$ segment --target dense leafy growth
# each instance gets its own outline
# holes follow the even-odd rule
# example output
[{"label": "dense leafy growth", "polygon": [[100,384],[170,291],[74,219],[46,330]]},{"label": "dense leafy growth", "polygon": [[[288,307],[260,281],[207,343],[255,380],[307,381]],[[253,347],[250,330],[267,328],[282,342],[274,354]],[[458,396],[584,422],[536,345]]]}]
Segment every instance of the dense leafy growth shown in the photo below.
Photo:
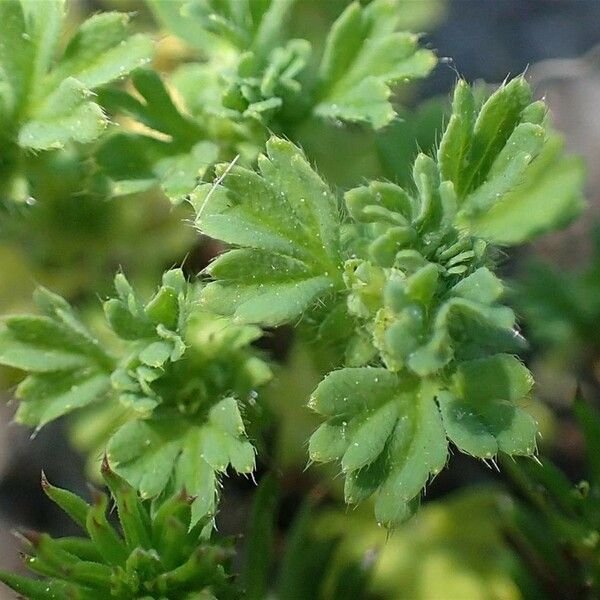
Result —
[{"label": "dense leafy growth", "polygon": [[29,194],[27,178],[19,170],[27,152],[61,148],[72,142],[88,143],[98,138],[107,126],[108,121],[101,107],[95,100],[93,90],[97,87],[126,76],[130,71],[150,60],[152,49],[151,39],[141,34],[130,36],[128,31],[129,15],[109,12],[93,16],[81,25],[60,55],[58,51],[65,10],[65,0],[7,0],[0,5],[0,20],[3,24],[0,46],[0,140],[2,147],[0,194],[23,201]]},{"label": "dense leafy growth", "polygon": [[[237,166],[221,166],[215,186],[202,185],[192,198],[202,232],[240,247],[220,256],[207,270],[215,280],[203,292],[204,301],[239,320],[270,325],[293,321],[320,301],[333,307],[345,294],[347,311],[352,323],[346,358],[347,367],[329,374],[308,404],[327,419],[311,439],[310,454],[313,461],[340,460],[346,477],[346,501],[356,502],[376,493],[377,519],[391,526],[406,517],[428,479],[440,471],[447,460],[447,439],[465,453],[491,460],[499,453],[530,455],[536,450],[536,423],[518,404],[528,396],[533,381],[527,369],[511,354],[522,346],[513,311],[501,304],[503,285],[493,273],[495,253],[489,242],[504,243],[525,239],[555,224],[557,216],[575,212],[580,202],[576,186],[558,187],[548,206],[548,197],[541,199],[529,187],[555,138],[547,129],[545,105],[532,101],[529,85],[520,77],[500,87],[478,108],[468,84],[459,81],[454,94],[453,112],[434,158],[420,153],[413,166],[414,189],[409,192],[391,183],[375,182],[346,192],[345,203],[349,219],[342,221],[329,191],[293,145],[275,137],[268,143],[266,157],[259,157],[259,175]],[[537,221],[521,219],[522,204],[536,210]]]},{"label": "dense leafy growth", "polygon": [[215,160],[240,155],[243,162],[252,163],[271,130],[291,133],[310,117],[361,123],[378,129],[391,122],[395,115],[391,102],[392,88],[395,84],[426,76],[437,62],[432,51],[418,48],[418,36],[397,31],[400,14],[398,0],[377,0],[365,6],[353,1],[331,27],[320,62],[313,59],[310,42],[304,39],[283,40],[285,27],[295,0],[270,0],[265,2],[207,1],[162,2],[158,0],[150,3],[158,17],[184,39],[197,46],[205,61],[183,64],[173,76],[172,83],[178,99],[177,104],[156,73],[136,71],[131,78],[138,94],[115,89],[101,90],[101,102],[112,114],[132,117],[143,126],[140,132],[116,132],[106,140],[98,154],[99,164],[112,183],[112,194],[123,195],[141,191],[158,182],[172,202],[179,202],[190,192]]},{"label": "dense leafy growth", "polygon": [[207,515],[214,515],[219,474],[225,473],[230,465],[238,473],[250,474],[254,468],[254,449],[246,437],[240,407],[271,376],[267,365],[246,346],[261,335],[257,327],[234,325],[221,318],[196,310],[198,289],[186,281],[181,270],[172,270],[164,274],[162,285],[149,302],[143,304],[122,273],[115,276],[116,297],[105,302],[104,309],[109,326],[122,342],[118,349],[120,358],[115,359],[105,351],[78,320],[63,299],[42,289],[36,293],[36,299],[45,316],[10,316],[0,334],[0,362],[32,373],[20,384],[17,395],[22,401],[16,417],[21,423],[40,427],[49,421],[91,403],[118,401],[124,416],[122,424],[106,439],[108,459],[117,472],[138,489],[143,498],[155,497],[171,489],[186,489],[192,496],[192,524]]},{"label": "dense leafy growth", "polygon": [[75,600],[150,598],[176,600],[224,599],[238,597],[231,581],[230,564],[233,553],[230,543],[220,544],[206,541],[202,533],[204,522],[194,524],[191,520],[191,506],[193,498],[181,493],[168,498],[157,508],[140,498],[132,487],[112,471],[105,460],[101,473],[118,511],[120,530],[115,529],[108,519],[109,496],[94,490],[92,505],[71,492],[55,487],[42,476],[42,485],[46,495],[86,532],[86,537],[53,538],[46,534],[23,532],[25,563],[30,570],[43,578],[38,580],[0,572],[0,580],[31,600],[42,600],[71,598]]},{"label": "dense leafy growth", "polygon": [[[305,39],[282,40],[282,26],[288,19],[295,0],[271,0],[264,2],[210,1],[192,0],[182,3],[181,13],[196,22],[207,34],[201,46],[209,61],[223,63],[223,55],[230,57],[219,74],[205,67],[200,71],[205,78],[211,75],[222,88],[222,106],[245,117],[269,121],[280,116],[285,120],[295,120],[311,112],[325,118],[367,123],[376,128],[384,126],[394,118],[394,110],[390,101],[392,84],[426,76],[437,61],[432,51],[418,48],[418,36],[397,31],[400,13],[398,0],[376,0],[364,6],[353,1],[333,24],[325,41],[323,55],[317,65],[313,64],[311,44]],[[179,22],[183,38],[190,25]],[[157,12],[162,15],[167,9],[156,2]]]},{"label": "dense leafy growth", "polygon": [[[323,33],[311,35],[293,22],[295,0],[147,0],[149,11],[166,30],[166,46],[178,37],[176,65],[150,64],[154,43],[145,33],[130,34],[130,15],[102,11],[71,31],[64,0],[0,0],[0,232],[43,265],[85,264],[78,283],[50,277],[81,310],[41,286],[34,294],[38,314],[9,314],[0,322],[0,363],[18,372],[16,421],[36,430],[62,416],[80,415],[79,430],[93,462],[105,455],[102,474],[118,510],[119,528],[110,524],[107,496],[95,491],[92,504],[42,481],[46,494],[88,533],[85,539],[25,533],[26,562],[41,580],[0,573],[0,580],[28,598],[199,600],[221,598],[359,598],[366,597],[372,559],[336,565],[337,538],[315,536],[309,525],[311,501],[323,494],[343,494],[335,485],[318,486],[294,518],[276,586],[270,580],[280,499],[275,478],[265,476],[255,496],[238,590],[231,581],[231,543],[218,541],[213,531],[222,479],[230,473],[252,476],[259,449],[268,467],[274,413],[305,442],[301,419],[315,418],[308,446],[309,462],[334,463],[343,475],[346,503],[371,502],[378,522],[391,529],[413,514],[430,479],[443,470],[453,449],[492,463],[500,456],[534,456],[538,424],[526,409],[534,379],[517,355],[525,346],[497,269],[503,247],[519,244],[568,223],[581,209],[582,168],[578,159],[566,156],[542,101],[535,101],[523,76],[492,89],[458,80],[449,110],[440,98],[413,112],[400,108],[400,84],[425,77],[436,64],[435,54],[402,28],[402,0],[371,0],[301,6],[321,15]],[[534,468],[527,475],[553,492],[551,508],[535,489],[523,488],[546,516],[534,523],[527,508],[512,506],[521,538],[554,526],[571,552],[584,555],[582,577],[597,587],[597,569],[590,572],[587,551],[597,559],[597,490],[570,496],[560,476]],[[585,338],[600,313],[590,291],[597,289],[597,264],[571,282],[568,298],[561,291],[562,281],[547,274],[523,296],[522,306],[542,306],[552,334],[569,314],[574,334]],[[275,408],[258,395],[273,375],[258,342],[275,347],[270,328],[287,325],[299,332],[288,363],[282,366]],[[98,325],[100,279],[123,263],[133,254],[143,273],[134,288],[120,271],[114,279],[115,295],[103,303],[104,322]],[[160,221],[178,221],[185,211],[195,216],[187,232],[213,238],[206,256],[167,235]],[[201,271],[202,281],[190,281],[181,268],[168,270],[149,300],[137,291],[190,250],[190,270]],[[296,421],[294,393],[312,409]],[[165,213],[154,221],[153,203],[162,203]],[[301,352],[308,354],[299,369],[293,359]],[[107,252],[119,234],[121,251]]]}]

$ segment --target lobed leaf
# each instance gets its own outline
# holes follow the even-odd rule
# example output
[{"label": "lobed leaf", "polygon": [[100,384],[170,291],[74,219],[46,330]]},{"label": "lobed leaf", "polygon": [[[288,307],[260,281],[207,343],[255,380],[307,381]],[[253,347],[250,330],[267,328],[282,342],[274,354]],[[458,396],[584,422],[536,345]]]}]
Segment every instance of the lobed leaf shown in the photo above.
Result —
[{"label": "lobed leaf", "polygon": [[356,2],[351,3],[333,25],[326,42],[323,58],[319,70],[319,85],[314,113],[322,117],[368,123],[375,128],[380,128],[389,123],[396,115],[390,102],[392,84],[426,76],[436,64],[436,58],[430,50],[418,49],[418,35],[394,31],[399,14],[399,5],[391,0],[376,0],[365,7]]},{"label": "lobed leaf", "polygon": [[16,396],[21,402],[16,414],[17,421],[30,426],[40,427],[53,420],[76,409],[97,401],[110,390],[110,372],[114,362],[77,318],[66,301],[40,287],[34,298],[45,316],[11,316],[5,319],[0,335],[0,364],[17,368],[30,373],[17,388]]},{"label": "lobed leaf", "polygon": [[530,87],[522,76],[500,86],[477,112],[473,93],[465,82],[459,81],[455,88],[452,115],[440,142],[437,159],[442,179],[451,182],[457,195],[460,209],[456,222],[457,226],[473,235],[501,244],[517,244],[568,222],[581,210],[582,167],[579,160],[562,156],[562,141],[549,127],[545,105],[541,102],[532,102]]},{"label": "lobed leaf", "polygon": [[274,325],[288,321],[299,315],[317,299],[334,291],[340,285],[339,244],[339,220],[335,200],[331,192],[312,169],[298,148],[286,141],[273,137],[267,144],[266,155],[259,158],[259,174],[237,166],[221,167],[219,178],[214,186],[201,185],[193,195],[192,202],[197,214],[196,224],[202,232],[228,243],[244,247],[220,256],[206,271],[218,280],[208,284],[201,295],[208,308],[233,316],[240,321]]}]

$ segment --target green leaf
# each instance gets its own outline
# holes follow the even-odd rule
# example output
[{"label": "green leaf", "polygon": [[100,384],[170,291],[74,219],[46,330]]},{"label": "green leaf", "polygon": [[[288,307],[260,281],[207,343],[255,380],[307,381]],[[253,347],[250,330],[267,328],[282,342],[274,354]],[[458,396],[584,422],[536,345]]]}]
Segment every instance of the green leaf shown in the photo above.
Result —
[{"label": "green leaf", "polygon": [[463,452],[480,458],[491,459],[501,451],[511,455],[532,455],[536,449],[537,424],[531,416],[514,403],[500,399],[488,398],[483,402],[478,403],[469,398],[463,399],[454,397],[450,392],[441,392],[438,399],[445,429],[449,439]]},{"label": "green leaf", "polygon": [[93,96],[84,85],[74,78],[67,78],[48,96],[36,113],[36,118],[24,123],[19,133],[19,145],[25,148],[30,148],[34,150],[44,150],[63,147],[70,140],[84,143],[88,143],[96,139],[102,132],[106,126],[106,120],[101,108],[89,99]]},{"label": "green leaf", "polygon": [[[121,78],[137,67],[148,62],[152,53],[152,42],[149,37],[141,34],[129,36],[128,26],[129,15],[115,13],[106,13],[94,16],[82,24],[68,42],[63,52],[58,52],[65,14],[65,2],[61,0],[48,0],[40,3],[35,0],[8,0],[0,5],[3,43],[0,52],[1,89],[0,120],[5,130],[10,126],[3,150],[3,159],[11,170],[19,169],[20,148],[31,150],[44,150],[62,148],[72,142],[88,143],[98,138],[109,122],[93,94],[94,88]],[[8,176],[17,178],[21,174],[9,171]]]},{"label": "green leaf", "polygon": [[409,503],[419,496],[429,477],[438,473],[446,463],[447,449],[446,437],[432,390],[425,384],[421,385],[413,378],[407,375],[401,377],[381,368],[346,368],[329,374],[319,385],[309,403],[310,407],[329,418],[311,437],[309,447],[311,460],[326,462],[340,459],[343,471],[346,476],[345,494],[347,502],[354,503],[376,494],[376,514],[379,521],[392,528],[411,514]]},{"label": "green leaf", "polygon": [[44,472],[42,472],[42,487],[45,494],[66,513],[67,513],[72,520],[77,523],[80,527],[85,528],[88,512],[90,508],[89,504],[72,492],[58,488],[50,484],[46,478]]},{"label": "green leaf", "polygon": [[530,455],[535,452],[536,444],[537,425],[534,419],[517,404],[527,398],[534,380],[526,367],[513,356],[500,354],[492,357],[461,363],[456,371],[451,392],[442,392],[437,396],[448,437],[464,452],[482,458],[493,458],[500,451],[510,454]]},{"label": "green leaf", "polygon": [[551,135],[548,139],[545,147],[528,169],[520,185],[506,194],[490,209],[468,219],[468,228],[479,236],[503,245],[513,245],[521,243],[568,223],[580,213],[584,205],[582,191],[585,173],[581,159],[574,157],[565,157],[562,152],[563,141],[556,135]]},{"label": "green leaf", "polygon": [[456,190],[460,190],[464,188],[465,170],[472,141],[475,118],[475,105],[471,87],[463,80],[459,80],[455,87],[452,108],[452,114],[439,145],[437,156],[441,179],[452,182]]},{"label": "green leaf", "polygon": [[527,397],[533,384],[533,378],[528,369],[514,356],[503,354],[499,354],[494,356],[462,363],[458,367],[454,376],[453,387],[457,394],[476,403],[482,403],[491,398],[515,402],[522,400]]},{"label": "green leaf", "polygon": [[120,428],[111,438],[107,447],[107,457],[114,470],[138,490],[143,498],[151,498],[159,495],[167,485],[182,447],[184,434],[188,427],[179,419],[156,421],[132,421]]},{"label": "green leaf", "polygon": [[240,2],[228,0],[222,2],[211,0],[188,0],[183,7],[182,14],[196,20],[203,29],[215,35],[211,40],[211,46],[207,46],[205,50],[210,53],[218,52],[221,47],[212,45],[216,41],[226,42],[240,51],[249,50],[262,57],[280,41],[282,25],[289,19],[290,13],[295,0],[272,0],[253,2]]},{"label": "green leaf", "polygon": [[[125,77],[131,70],[148,62],[152,53],[152,41],[148,36],[140,34],[130,36],[128,29],[129,16],[117,13],[105,13],[92,17],[62,44],[66,15],[64,0],[7,0],[0,4],[0,21],[2,25],[0,56],[0,128],[3,140],[0,155],[2,195],[16,202],[38,193],[34,188],[44,168],[45,159],[37,156],[36,151],[65,149],[75,143],[89,144],[102,135],[109,121],[95,93],[97,87]],[[25,167],[33,167],[33,171],[24,172]]]},{"label": "green leaf", "polygon": [[343,472],[349,472],[354,471],[372,463],[381,453],[393,430],[398,416],[398,406],[393,402],[389,402],[376,409],[365,417],[363,422],[354,426],[352,434],[352,440],[344,454],[341,461]]},{"label": "green leaf", "polygon": [[346,437],[347,423],[341,416],[339,419],[331,419],[321,424],[317,430],[311,436],[309,442],[309,457],[311,461],[318,462],[330,462],[339,459],[341,459],[348,447],[349,442]]},{"label": "green leaf", "polygon": [[288,321],[299,315],[320,297],[334,291],[341,285],[339,249],[339,220],[335,199],[330,191],[310,166],[298,148],[286,141],[273,137],[267,144],[267,154],[258,159],[260,174],[233,165],[220,167],[219,178],[214,186],[201,185],[192,196],[192,202],[197,213],[197,225],[203,233],[229,243],[244,247],[221,256],[206,270],[218,280],[204,288],[202,299],[209,308],[233,316],[240,321],[274,325]]},{"label": "green leaf", "polygon": [[314,112],[321,117],[368,123],[375,128],[383,127],[393,119],[395,114],[390,101],[391,92],[390,85],[403,81],[426,76],[436,64],[434,53],[418,48],[418,36],[395,31],[398,14],[398,5],[388,0],[376,0],[364,8],[357,2],[351,3],[333,25],[327,40],[319,72],[319,87]]},{"label": "green leaf", "polygon": [[138,490],[143,498],[159,497],[172,481],[177,489],[182,489],[195,498],[192,505],[191,528],[207,516],[214,517],[217,497],[218,474],[225,473],[230,464],[238,473],[251,473],[254,469],[254,449],[246,438],[243,424],[236,401],[232,398],[224,398],[211,408],[205,423],[195,424],[182,417],[153,417],[149,419],[133,421],[120,428],[108,442],[107,455],[109,463],[116,472]]},{"label": "green leaf", "polygon": [[35,532],[24,532],[24,563],[36,575],[34,579],[0,573],[0,580],[17,592],[32,599],[79,600],[114,597],[128,598],[132,597],[149,598],[148,592],[159,598],[238,598],[239,592],[232,583],[229,563],[232,556],[231,542],[224,539],[222,543],[208,540],[205,520],[190,527],[192,498],[183,492],[163,498],[159,504],[151,507],[150,502],[142,500],[128,484],[111,470],[105,460],[102,467],[102,474],[118,510],[118,523],[109,522],[109,498],[104,494],[92,489],[93,501],[91,506],[71,492],[50,486],[44,478],[42,484],[48,496],[76,522],[84,527],[86,537],[55,538]]},{"label": "green leaf", "polygon": [[372,410],[384,404],[398,387],[399,381],[397,376],[385,369],[379,368],[346,368],[331,372],[319,385],[309,400],[309,407],[324,416],[354,415],[365,410]]},{"label": "green leaf", "polygon": [[403,408],[404,414],[397,424],[389,443],[389,470],[376,498],[375,511],[377,520],[389,527],[401,522],[411,513],[406,508],[406,504],[415,499],[420,493],[429,478],[440,472],[445,465],[447,458],[447,442],[440,415],[431,391],[424,385],[413,398],[412,406],[408,401]]},{"label": "green leaf", "polygon": [[195,20],[191,20],[188,15],[182,13],[182,8],[187,4],[189,0],[148,0],[147,3],[157,20],[161,24],[172,33],[180,38],[193,47],[197,48],[204,51],[213,47],[215,41],[214,36],[200,28]]},{"label": "green leaf", "polygon": [[471,161],[466,169],[468,176],[465,182],[464,188],[459,188],[459,193],[466,193],[480,185],[485,179],[494,161],[504,147],[513,131],[520,121],[522,111],[531,103],[531,89],[523,77],[517,77],[502,86],[486,100],[475,120],[471,145]]},{"label": "green leaf", "polygon": [[218,157],[217,145],[207,139],[207,134],[202,124],[177,107],[160,76],[151,70],[139,69],[132,73],[132,82],[139,97],[119,90],[103,89],[100,94],[101,101],[111,110],[125,113],[153,131],[153,134],[129,133],[116,133],[106,139],[98,151],[97,155],[100,166],[112,182],[112,192],[115,196],[141,192],[158,184],[173,203],[179,203],[197,184],[207,169]]},{"label": "green leaf", "polygon": [[17,422],[30,426],[41,427],[51,421],[72,411],[99,400],[110,390],[110,379],[107,373],[85,369],[72,371],[64,371],[35,374],[29,376],[18,386],[15,397],[21,401],[15,416]]},{"label": "green leaf", "polygon": [[70,40],[60,60],[49,76],[50,81],[56,85],[63,79],[74,77],[85,86],[92,89],[123,77],[134,69],[149,62],[152,51],[152,42],[148,36],[141,34],[129,35],[130,15],[124,13],[106,12],[92,16],[81,25]]},{"label": "green leaf", "polygon": [[453,294],[469,300],[486,304],[491,304],[496,301],[502,296],[504,289],[501,281],[486,267],[481,267],[457,283],[452,289]]},{"label": "green leaf", "polygon": [[453,111],[440,143],[437,155],[437,161],[442,181],[451,182],[458,201],[459,210],[455,225],[464,232],[500,244],[518,244],[549,230],[567,224],[581,209],[583,203],[581,193],[583,173],[579,159],[563,157],[561,138],[551,131],[543,102],[531,102],[531,89],[522,76],[500,86],[485,102],[478,112],[475,107],[474,94],[465,82],[459,81],[454,91]]},{"label": "green leaf", "polygon": [[67,413],[101,399],[110,389],[110,372],[113,362],[79,320],[64,299],[41,288],[35,293],[35,300],[46,316],[13,316],[6,318],[0,333],[0,363],[31,373],[17,386],[16,397],[21,401],[15,418],[23,424],[39,427]]},{"label": "green leaf", "polygon": [[[2,120],[19,113],[24,115],[27,104],[41,92],[36,88],[52,61],[54,52],[58,41],[65,4],[64,0],[49,0],[45,2],[8,0],[0,4],[0,21],[2,25],[3,43],[0,47],[0,65],[3,77],[7,84],[2,105],[4,114],[0,114]],[[27,98],[30,93],[32,98]]]}]

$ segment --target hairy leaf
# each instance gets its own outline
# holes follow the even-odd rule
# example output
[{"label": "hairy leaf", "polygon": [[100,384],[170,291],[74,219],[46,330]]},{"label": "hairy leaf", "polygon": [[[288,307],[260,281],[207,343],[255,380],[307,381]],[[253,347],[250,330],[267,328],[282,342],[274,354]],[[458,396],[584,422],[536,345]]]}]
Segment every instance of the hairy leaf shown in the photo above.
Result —
[{"label": "hairy leaf", "polygon": [[582,208],[582,168],[578,159],[563,157],[561,140],[550,128],[545,106],[542,102],[531,102],[531,91],[524,78],[518,77],[504,84],[489,97],[477,113],[472,91],[465,82],[460,81],[455,88],[452,114],[439,146],[437,157],[442,180],[451,181],[460,207],[457,224],[472,234],[496,243],[505,244],[521,243],[554,227],[561,226],[573,218]]},{"label": "hairy leaf", "polygon": [[440,471],[446,462],[447,444],[440,415],[433,397],[433,390],[425,385],[421,386],[415,378],[402,378],[382,368],[345,368],[329,374],[317,388],[309,404],[313,409],[329,418],[311,437],[309,448],[311,461],[324,462],[340,459],[346,479],[346,502],[354,503],[376,494],[376,514],[379,521],[392,528],[410,515],[409,503],[418,498],[429,477]]},{"label": "hairy leaf", "polygon": [[66,301],[41,287],[36,293],[35,300],[43,316],[12,316],[5,319],[0,332],[0,363],[31,373],[19,385],[16,394],[21,401],[16,417],[18,421],[27,425],[39,427],[67,413],[101,399],[110,389],[110,372],[113,366],[113,359],[99,346],[98,342],[77,318]]},{"label": "hairy leaf", "polygon": [[242,248],[231,251],[217,258],[206,270],[218,280],[204,288],[202,297],[205,305],[224,314],[232,315],[239,321],[275,325],[297,317],[319,298],[336,290],[340,286],[339,243],[339,216],[334,196],[310,166],[300,150],[287,141],[273,137],[267,144],[267,154],[259,158],[259,174],[236,166],[221,166],[218,181],[213,185],[201,185],[191,199],[197,214],[196,224],[203,233]]}]

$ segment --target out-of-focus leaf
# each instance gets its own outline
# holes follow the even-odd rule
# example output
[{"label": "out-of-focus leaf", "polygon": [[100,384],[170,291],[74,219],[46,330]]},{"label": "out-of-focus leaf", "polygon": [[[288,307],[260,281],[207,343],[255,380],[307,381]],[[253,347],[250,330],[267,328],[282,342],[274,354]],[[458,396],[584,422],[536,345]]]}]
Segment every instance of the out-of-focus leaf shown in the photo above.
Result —
[{"label": "out-of-focus leaf", "polygon": [[412,34],[395,31],[399,4],[389,0],[376,0],[363,8],[358,2],[351,3],[334,24],[327,39],[319,73],[319,84],[315,113],[321,117],[368,123],[375,128],[383,127],[393,119],[395,114],[389,99],[391,95],[390,84],[426,76],[436,64],[436,57],[431,51],[418,48],[418,37]]}]

